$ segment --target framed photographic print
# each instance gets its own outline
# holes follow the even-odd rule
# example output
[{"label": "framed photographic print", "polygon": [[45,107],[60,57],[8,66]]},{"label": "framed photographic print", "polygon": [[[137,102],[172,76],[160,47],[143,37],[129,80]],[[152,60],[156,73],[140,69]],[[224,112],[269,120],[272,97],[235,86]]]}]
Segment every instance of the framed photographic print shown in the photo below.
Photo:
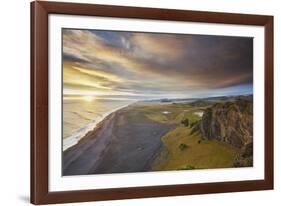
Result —
[{"label": "framed photographic print", "polygon": [[273,17],[269,16],[162,9],[35,1],[31,3],[31,203],[41,204],[151,197],[273,189]]}]

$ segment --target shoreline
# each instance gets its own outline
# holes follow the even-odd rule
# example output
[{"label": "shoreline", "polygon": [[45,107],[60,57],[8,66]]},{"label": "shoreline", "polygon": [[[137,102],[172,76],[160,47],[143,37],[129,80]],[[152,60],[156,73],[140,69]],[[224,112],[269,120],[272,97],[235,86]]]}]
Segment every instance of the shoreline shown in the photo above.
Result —
[{"label": "shoreline", "polygon": [[78,144],[83,138],[87,136],[87,134],[95,130],[101,122],[102,122],[109,116],[114,113],[131,105],[137,102],[138,101],[135,101],[130,103],[114,109],[110,111],[105,113],[102,117],[96,117],[98,118],[94,120],[83,127],[76,130],[73,134],[68,137],[62,139],[62,151],[64,152],[68,150],[70,148]]},{"label": "shoreline", "polygon": [[94,128],[86,133],[76,144],[67,149],[68,150],[63,151],[64,160],[63,165],[63,171],[65,170],[82,155],[86,152],[89,148],[94,147],[97,145],[96,150],[91,156],[90,163],[87,160],[88,164],[83,166],[91,165],[87,170],[91,170],[93,164],[94,166],[99,160],[101,152],[102,152],[108,143],[108,141],[111,139],[107,138],[99,138],[101,137],[100,133],[103,133],[103,127],[108,128],[107,131],[110,130],[110,124],[112,127],[112,123],[113,123],[117,113],[127,107],[125,107],[111,113],[103,118],[103,120],[96,124],[95,128]]},{"label": "shoreline", "polygon": [[175,125],[160,123],[147,119],[141,110],[136,110],[134,106],[131,107],[127,106],[112,113],[105,117],[102,121],[97,124],[95,128],[86,134],[77,144],[63,152],[63,176],[75,175],[94,174],[118,173],[144,171],[150,171],[152,161],[162,144],[161,139],[162,136],[175,127]]}]

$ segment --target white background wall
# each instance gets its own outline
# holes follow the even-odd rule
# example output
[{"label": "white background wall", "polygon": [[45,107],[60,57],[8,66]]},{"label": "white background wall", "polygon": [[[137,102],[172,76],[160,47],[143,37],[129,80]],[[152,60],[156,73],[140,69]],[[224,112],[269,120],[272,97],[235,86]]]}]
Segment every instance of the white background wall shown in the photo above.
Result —
[{"label": "white background wall", "polygon": [[[0,21],[1,25],[0,38],[0,125],[0,136],[1,140],[0,145],[0,205],[10,205],[17,206],[29,204],[29,113],[29,83],[30,79],[29,66],[29,1],[25,0],[3,0],[1,3]],[[132,1],[128,0],[81,0],[78,2],[83,2],[103,4],[111,4],[132,6],[155,7],[181,9],[244,13],[261,14],[275,15],[275,105],[275,191],[267,191],[219,194],[190,196],[180,197],[154,198],[131,200],[110,201],[104,202],[72,204],[71,205],[139,205],[207,205],[225,206],[238,205],[280,205],[281,199],[281,130],[280,126],[281,120],[281,91],[281,60],[280,56],[281,52],[281,6],[278,0],[211,0],[207,1],[201,0],[136,0]]]}]

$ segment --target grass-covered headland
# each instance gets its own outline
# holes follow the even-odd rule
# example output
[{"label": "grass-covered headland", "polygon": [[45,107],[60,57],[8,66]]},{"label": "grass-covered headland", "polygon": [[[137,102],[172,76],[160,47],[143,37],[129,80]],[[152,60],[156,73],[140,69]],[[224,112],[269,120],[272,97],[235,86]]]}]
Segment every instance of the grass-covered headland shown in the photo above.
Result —
[{"label": "grass-covered headland", "polygon": [[155,158],[152,165],[152,170],[171,170],[217,168],[233,167],[235,159],[239,153],[239,149],[227,143],[215,140],[208,140],[202,137],[202,134],[198,131],[194,130],[196,123],[202,118],[201,114],[212,104],[203,104],[200,102],[199,106],[193,103],[175,103],[143,106],[142,110],[145,112],[145,116],[151,120],[167,124],[175,124],[176,128],[170,131],[161,137],[162,145],[161,149]]}]

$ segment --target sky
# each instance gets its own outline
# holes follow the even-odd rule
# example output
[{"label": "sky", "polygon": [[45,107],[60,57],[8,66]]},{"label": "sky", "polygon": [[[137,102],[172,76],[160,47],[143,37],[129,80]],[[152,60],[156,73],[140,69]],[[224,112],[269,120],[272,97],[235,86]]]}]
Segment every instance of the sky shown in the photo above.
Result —
[{"label": "sky", "polygon": [[246,37],[235,37],[200,35],[178,34],[148,33],[88,30],[67,29],[63,29],[62,33],[63,37],[63,91],[64,97],[72,97],[89,95],[101,98],[126,99],[190,98],[199,97],[251,94],[253,89],[253,39]]}]

